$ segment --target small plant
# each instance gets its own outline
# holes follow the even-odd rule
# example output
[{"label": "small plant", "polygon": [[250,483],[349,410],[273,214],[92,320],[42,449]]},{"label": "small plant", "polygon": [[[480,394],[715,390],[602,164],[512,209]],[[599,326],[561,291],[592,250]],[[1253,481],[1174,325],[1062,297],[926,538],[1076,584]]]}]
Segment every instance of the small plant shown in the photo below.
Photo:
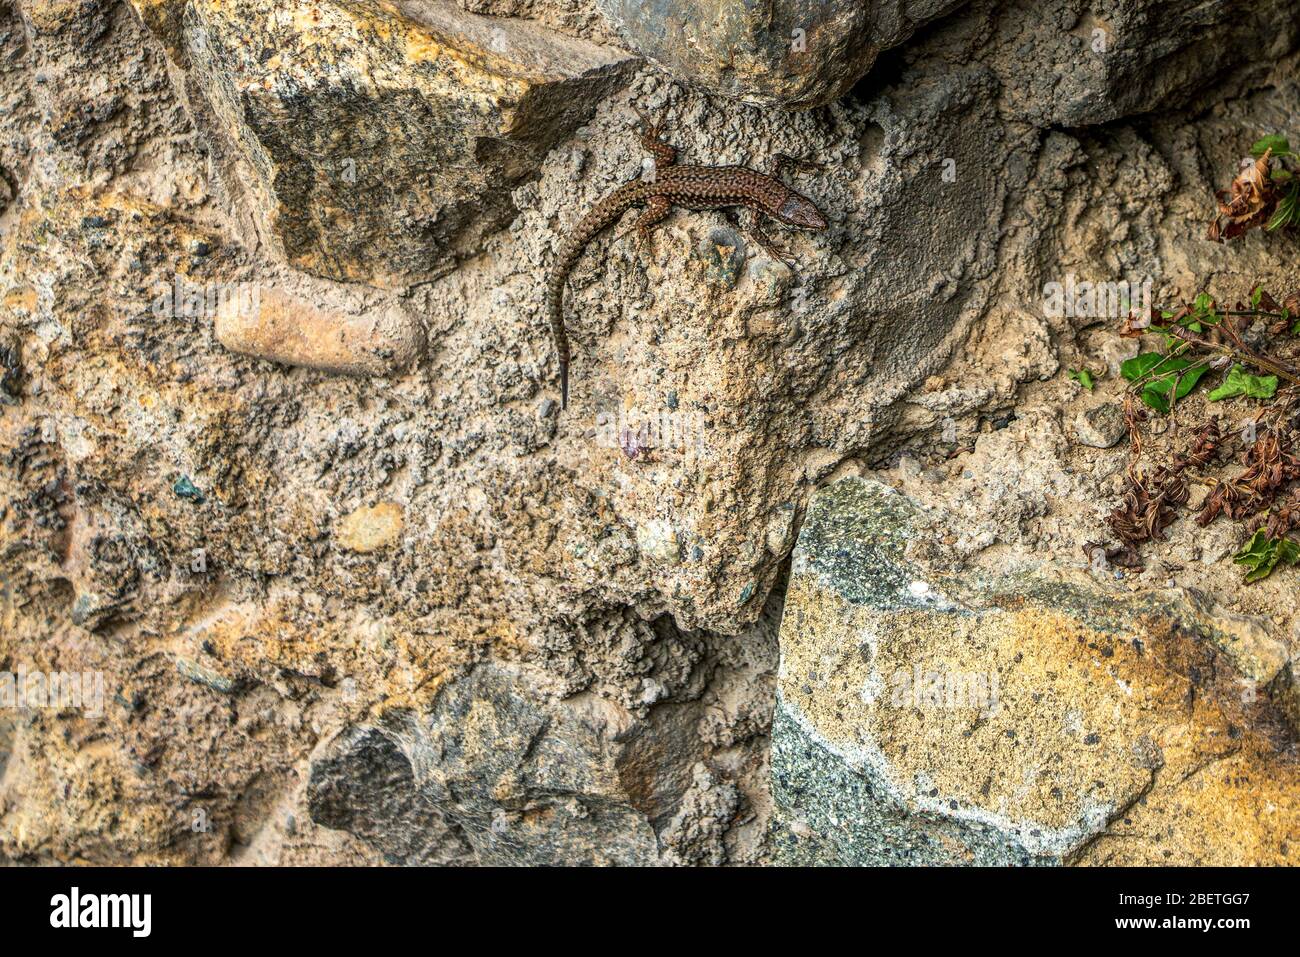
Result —
[{"label": "small plant", "polygon": [[[1140,323],[1130,316],[1120,334],[1132,337],[1162,332],[1165,351],[1144,352],[1122,363],[1120,372],[1145,404],[1162,415],[1168,415],[1179,400],[1187,396],[1208,371],[1235,362],[1224,383],[1209,396],[1213,402],[1241,394],[1256,398],[1272,398],[1280,377],[1300,386],[1300,375],[1288,366],[1258,352],[1246,343],[1243,333],[1250,322],[1260,318],[1271,319],[1270,332],[1293,328],[1293,308],[1300,305],[1293,296],[1284,307],[1258,287],[1252,294],[1250,304],[1238,302],[1234,309],[1221,309],[1206,292],[1176,310],[1154,311]],[[1259,369],[1264,375],[1249,374],[1247,368]]]},{"label": "small plant", "polygon": [[1086,368],[1069,371],[1069,377],[1077,382],[1086,390],[1091,392],[1095,386],[1095,380],[1091,371]]},{"label": "small plant", "polygon": [[1255,162],[1246,164],[1227,189],[1216,191],[1217,211],[1208,233],[1209,239],[1226,241],[1234,239],[1254,228],[1261,227],[1270,232],[1300,223],[1300,180],[1296,166],[1300,156],[1291,149],[1288,139],[1279,135],[1271,135],[1258,140],[1250,149]]},{"label": "small plant", "polygon": [[1258,529],[1250,540],[1234,557],[1234,563],[1245,566],[1247,570],[1245,581],[1251,583],[1267,578],[1279,564],[1294,565],[1300,562],[1300,545],[1288,538],[1270,538],[1263,529]]},{"label": "small plant", "polygon": [[[1246,582],[1261,581],[1279,566],[1300,564],[1300,544],[1287,536],[1300,525],[1300,435],[1295,426],[1295,406],[1300,396],[1300,351],[1295,348],[1300,296],[1292,295],[1282,305],[1258,286],[1246,301],[1225,309],[1205,292],[1178,307],[1126,317],[1120,336],[1159,336],[1157,347],[1123,362],[1120,373],[1128,383],[1124,406],[1130,441],[1130,460],[1121,501],[1105,519],[1119,544],[1089,542],[1084,549],[1092,562],[1100,549],[1108,561],[1123,567],[1142,568],[1139,548],[1146,542],[1163,540],[1165,530],[1189,506],[1193,484],[1210,487],[1195,517],[1202,528],[1220,517],[1244,525],[1253,535],[1233,559],[1246,569]],[[1215,385],[1197,408],[1237,402],[1255,410],[1240,433],[1225,432],[1217,415],[1207,415],[1200,423],[1178,424],[1179,406],[1205,378]],[[1172,420],[1157,436],[1143,428],[1153,414]],[[1222,477],[1222,465],[1235,454],[1243,467],[1232,477]]]}]

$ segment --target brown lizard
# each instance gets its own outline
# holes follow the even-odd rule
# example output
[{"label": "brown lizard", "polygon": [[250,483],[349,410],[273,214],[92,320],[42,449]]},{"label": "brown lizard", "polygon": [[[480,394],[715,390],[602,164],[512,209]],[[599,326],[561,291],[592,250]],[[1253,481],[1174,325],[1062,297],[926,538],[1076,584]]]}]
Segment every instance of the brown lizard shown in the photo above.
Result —
[{"label": "brown lizard", "polygon": [[563,408],[567,407],[570,349],[563,318],[563,294],[567,278],[589,241],[634,206],[646,207],[634,226],[643,242],[648,242],[652,229],[668,216],[674,206],[695,210],[743,207],[750,211],[751,220],[748,231],[771,254],[788,265],[794,265],[788,254],[763,234],[756,221],[760,213],[787,225],[813,230],[826,229],[827,221],[811,200],[783,184],[777,177],[787,168],[814,166],[777,154],[772,176],[742,166],[719,166],[675,165],[677,150],[661,140],[662,123],[651,123],[638,111],[643,126],[642,145],[655,157],[655,172],[652,180],[634,180],[606,195],[585,215],[562,242],[548,286],[547,309],[559,364]]}]

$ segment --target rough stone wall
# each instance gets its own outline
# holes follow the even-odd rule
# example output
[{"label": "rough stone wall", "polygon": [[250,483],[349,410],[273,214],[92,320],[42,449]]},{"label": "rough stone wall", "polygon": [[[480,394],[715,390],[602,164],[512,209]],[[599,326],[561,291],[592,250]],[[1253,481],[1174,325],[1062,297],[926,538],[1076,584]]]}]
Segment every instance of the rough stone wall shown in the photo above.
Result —
[{"label": "rough stone wall", "polygon": [[[830,63],[825,87],[849,92],[811,110],[749,105],[693,76],[676,76],[626,50],[592,3],[321,3],[22,0],[0,4],[1,341],[7,368],[0,422],[0,671],[103,672],[105,707],[0,711],[0,856],[15,862],[756,862],[768,854],[768,755],[785,573],[810,494],[828,482],[983,439],[1013,496],[984,500],[963,473],[907,477],[970,509],[970,556],[1006,542],[1052,554],[1093,516],[1058,512],[1049,488],[1004,477],[1066,460],[1061,367],[1104,347],[1088,330],[1041,314],[1042,283],[1063,276],[1156,275],[1164,287],[1294,282],[1295,239],[1253,237],[1232,250],[1202,241],[1206,196],[1259,132],[1296,131],[1297,4],[1022,3],[985,0],[909,18],[871,65]],[[606,192],[643,172],[633,107],[660,117],[683,162],[767,166],[778,152],[820,163],[796,181],[829,217],[826,232],[784,236],[797,267],[774,261],[725,213],[674,212],[647,248],[610,230],[575,268],[565,303],[575,350],[571,404],[562,413],[542,294],[560,237]],[[995,428],[1040,406],[1048,438]]]}]

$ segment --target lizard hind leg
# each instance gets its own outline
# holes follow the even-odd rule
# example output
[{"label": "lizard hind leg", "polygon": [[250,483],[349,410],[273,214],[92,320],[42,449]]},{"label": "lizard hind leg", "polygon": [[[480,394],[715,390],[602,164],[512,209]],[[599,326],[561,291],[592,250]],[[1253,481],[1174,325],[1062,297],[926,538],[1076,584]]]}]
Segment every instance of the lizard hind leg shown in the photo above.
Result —
[{"label": "lizard hind leg", "polygon": [[674,164],[677,156],[677,149],[661,139],[664,127],[663,123],[659,121],[651,121],[647,115],[634,105],[632,108],[637,115],[642,126],[641,141],[643,148],[654,157],[657,166],[668,166]]},{"label": "lizard hind leg", "polygon": [[618,234],[615,239],[615,243],[635,230],[643,251],[653,251],[653,229],[668,216],[672,208],[671,202],[665,196],[652,196],[648,201],[643,212],[632,225]]}]

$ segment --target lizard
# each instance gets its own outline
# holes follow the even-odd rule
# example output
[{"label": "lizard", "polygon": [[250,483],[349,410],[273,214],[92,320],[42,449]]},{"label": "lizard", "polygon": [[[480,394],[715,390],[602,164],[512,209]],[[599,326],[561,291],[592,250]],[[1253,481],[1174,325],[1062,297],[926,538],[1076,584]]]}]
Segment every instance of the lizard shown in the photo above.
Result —
[{"label": "lizard", "polygon": [[570,348],[563,316],[563,297],[567,279],[589,242],[632,207],[645,207],[633,226],[643,243],[649,242],[652,230],[677,206],[695,211],[739,207],[748,209],[751,221],[748,230],[763,248],[790,267],[795,262],[759,229],[757,218],[761,214],[793,227],[822,231],[829,224],[813,201],[782,183],[778,177],[789,167],[817,168],[812,164],[777,153],[771,175],[743,166],[676,165],[677,149],[662,140],[663,123],[652,123],[637,109],[642,128],[641,144],[655,158],[654,178],[633,180],[607,194],[577,224],[561,242],[547,289],[547,312],[558,360],[561,383],[561,408],[568,408]]}]

